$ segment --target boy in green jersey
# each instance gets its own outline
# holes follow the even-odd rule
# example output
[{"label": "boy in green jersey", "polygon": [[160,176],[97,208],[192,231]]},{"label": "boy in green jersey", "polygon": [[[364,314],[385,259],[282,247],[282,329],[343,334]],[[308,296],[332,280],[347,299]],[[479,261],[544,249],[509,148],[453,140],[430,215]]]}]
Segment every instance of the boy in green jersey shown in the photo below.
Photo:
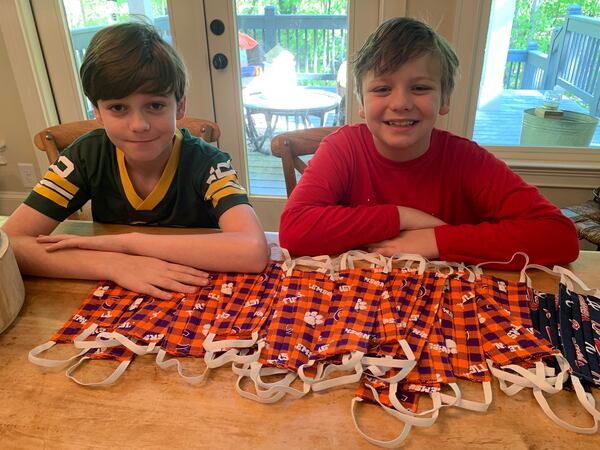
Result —
[{"label": "boy in green jersey", "polygon": [[[10,237],[21,271],[28,274],[64,278],[111,280],[126,288],[160,298],[169,298],[169,290],[188,293],[209,282],[206,270],[221,271],[260,272],[268,261],[268,248],[263,231],[227,154],[176,126],[176,121],[184,116],[186,108],[186,69],[175,50],[161,38],[156,29],[145,23],[133,22],[110,26],[101,30],[92,38],[80,71],[84,92],[93,105],[96,119],[103,127],[79,138],[61,154],[25,201],[10,217],[3,228]],[[220,228],[222,233],[185,235],[132,233],[88,237],[50,234],[58,224],[90,200],[94,221],[117,224]]]}]

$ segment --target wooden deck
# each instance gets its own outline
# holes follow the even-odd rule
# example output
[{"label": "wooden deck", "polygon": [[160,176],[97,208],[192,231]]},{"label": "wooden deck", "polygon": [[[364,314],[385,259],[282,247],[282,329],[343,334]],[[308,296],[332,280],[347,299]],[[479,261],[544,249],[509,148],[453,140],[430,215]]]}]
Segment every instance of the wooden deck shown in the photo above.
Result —
[{"label": "wooden deck", "polygon": [[[483,146],[490,145],[519,145],[522,125],[522,118],[523,110],[541,105],[543,101],[543,94],[538,91],[528,90],[505,90],[495,108],[489,107],[477,111],[473,139]],[[281,159],[251,149],[247,152],[250,177],[250,191],[252,195],[286,196],[286,192],[281,163]],[[585,109],[573,100],[562,98],[561,109],[587,113]],[[600,148],[600,126],[598,125],[590,146]],[[286,130],[286,127],[276,129],[276,134]],[[268,151],[268,143],[264,143],[263,151]]]}]

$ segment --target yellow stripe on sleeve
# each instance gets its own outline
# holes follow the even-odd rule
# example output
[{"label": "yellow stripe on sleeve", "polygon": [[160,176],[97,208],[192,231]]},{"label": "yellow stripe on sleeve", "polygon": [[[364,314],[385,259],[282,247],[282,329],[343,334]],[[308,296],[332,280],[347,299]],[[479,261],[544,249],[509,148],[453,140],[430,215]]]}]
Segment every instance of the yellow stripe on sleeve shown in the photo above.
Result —
[{"label": "yellow stripe on sleeve", "polygon": [[243,191],[243,187],[240,184],[238,179],[236,175],[232,174],[224,177],[220,179],[213,181],[208,188],[205,195],[205,200],[210,199],[214,194],[216,192],[232,184],[238,185]]},{"label": "yellow stripe on sleeve", "polygon": [[240,186],[241,187],[228,187],[221,190],[215,193],[212,197],[212,204],[214,208],[216,208],[220,200],[225,197],[229,195],[240,194],[245,194],[245,190]]},{"label": "yellow stripe on sleeve", "polygon": [[67,199],[62,196],[49,188],[38,183],[33,190],[40,195],[50,200],[60,206],[65,208],[69,205]]},{"label": "yellow stripe on sleeve", "polygon": [[75,185],[66,179],[49,170],[46,173],[44,177],[48,180],[54,182],[54,183],[73,195],[74,195],[78,192],[79,188]]}]

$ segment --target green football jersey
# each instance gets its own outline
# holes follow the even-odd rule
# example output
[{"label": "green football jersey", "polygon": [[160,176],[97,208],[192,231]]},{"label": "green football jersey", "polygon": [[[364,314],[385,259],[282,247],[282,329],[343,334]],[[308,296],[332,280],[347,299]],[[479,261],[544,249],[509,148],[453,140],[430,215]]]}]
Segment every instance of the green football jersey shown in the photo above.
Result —
[{"label": "green football jersey", "polygon": [[228,154],[190,134],[187,129],[176,130],[172,152],[159,181],[151,193],[144,199],[138,196],[127,173],[123,151],[114,146],[107,136],[104,129],[97,129],[80,137],[62,152],[24,202],[48,217],[61,221],[82,207],[87,201],[91,200],[93,220],[103,223],[190,227],[217,227],[219,217],[230,208],[239,204],[249,204],[245,189],[241,186]]}]

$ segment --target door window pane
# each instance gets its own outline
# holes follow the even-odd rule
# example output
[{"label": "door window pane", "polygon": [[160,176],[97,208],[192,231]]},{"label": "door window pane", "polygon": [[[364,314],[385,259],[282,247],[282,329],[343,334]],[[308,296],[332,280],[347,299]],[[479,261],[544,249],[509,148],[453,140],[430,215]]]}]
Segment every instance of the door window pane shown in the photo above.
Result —
[{"label": "door window pane", "polygon": [[[63,0],[64,8],[71,39],[77,71],[80,68],[87,48],[92,37],[98,30],[115,23],[128,22],[135,16],[142,16],[151,21],[161,31],[161,35],[168,42],[172,41],[169,26],[169,20],[167,10],[166,0],[108,0],[104,1],[92,0]],[[91,103],[86,99],[87,110],[86,114],[90,119],[94,117]]]},{"label": "door window pane", "polygon": [[501,146],[600,147],[600,128],[597,123],[600,112],[600,3],[596,0],[493,0],[484,64],[473,137],[479,144]]},{"label": "door window pane", "polygon": [[286,192],[281,160],[271,154],[270,141],[276,135],[285,131],[313,127],[338,125],[344,122],[345,84],[345,68],[347,56],[347,2],[343,0],[324,2],[278,2],[280,6],[271,6],[271,1],[251,1],[237,0],[236,6],[246,149],[248,165],[250,194],[255,195],[272,195],[285,196]]}]

